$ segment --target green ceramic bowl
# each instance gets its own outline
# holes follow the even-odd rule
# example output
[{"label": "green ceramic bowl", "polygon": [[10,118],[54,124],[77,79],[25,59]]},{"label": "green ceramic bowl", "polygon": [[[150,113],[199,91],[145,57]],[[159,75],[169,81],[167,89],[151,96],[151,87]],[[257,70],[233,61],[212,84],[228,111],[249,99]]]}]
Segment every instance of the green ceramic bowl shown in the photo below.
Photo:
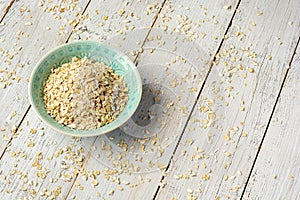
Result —
[{"label": "green ceramic bowl", "polygon": [[[29,96],[31,104],[33,108],[41,119],[49,126],[55,130],[62,133],[73,136],[84,137],[101,135],[109,132],[119,127],[127,121],[133,114],[137,108],[141,99],[142,91],[142,82],[138,70],[131,60],[126,56],[118,51],[100,43],[91,41],[78,41],[59,46],[44,56],[36,65],[31,75],[29,89]],[[127,105],[117,118],[112,122],[104,126],[97,129],[85,130],[78,130],[69,128],[58,123],[46,112],[43,96],[43,84],[47,79],[52,68],[58,68],[63,64],[71,61],[74,56],[81,58],[86,57],[99,62],[104,62],[106,65],[111,66],[118,75],[123,76],[129,90],[128,95],[129,99]]]}]

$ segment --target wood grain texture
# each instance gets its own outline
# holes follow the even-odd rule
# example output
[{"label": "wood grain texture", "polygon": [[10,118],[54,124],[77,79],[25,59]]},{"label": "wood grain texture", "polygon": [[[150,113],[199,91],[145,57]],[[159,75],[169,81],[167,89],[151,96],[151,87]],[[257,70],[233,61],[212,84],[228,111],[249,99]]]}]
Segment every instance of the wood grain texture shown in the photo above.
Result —
[{"label": "wood grain texture", "polygon": [[1,13],[0,15],[0,19],[1,21],[4,17],[6,13],[7,13],[11,6],[14,2],[14,0],[8,1],[3,1],[5,0],[1,1],[0,2],[0,9]]},{"label": "wood grain texture", "polygon": [[[226,39],[217,56],[216,61],[205,85],[206,86],[193,113],[179,146],[173,158],[165,180],[167,186],[160,188],[157,199],[183,199],[188,198],[215,199],[240,198],[259,146],[269,119],[287,69],[286,67],[291,58],[299,36],[299,18],[297,12],[299,5],[296,1],[254,2],[241,1],[228,33]],[[210,116],[207,111],[212,111],[217,115],[215,122],[209,123]],[[253,70],[246,68],[253,68],[254,73],[249,73]]]},{"label": "wood grain texture", "polygon": [[[158,185],[161,185],[160,181],[165,169],[168,164],[195,101],[209,67],[210,55],[216,52],[222,37],[216,39],[212,36],[220,36],[225,33],[226,27],[230,21],[233,11],[223,9],[223,2],[201,2],[177,1],[171,2],[167,1],[164,6],[140,53],[137,58],[138,68],[142,78],[144,86],[143,95],[140,107],[131,120],[122,128],[104,136],[98,137],[94,144],[96,148],[92,153],[85,167],[87,170],[98,169],[105,172],[97,178],[100,187],[93,188],[89,186],[90,180],[86,181],[79,178],[77,182],[88,187],[82,192],[75,187],[71,189],[69,197],[75,197],[79,199],[93,199],[98,193],[101,198],[126,199],[151,199],[155,194]],[[179,14],[186,15],[188,20],[195,23],[205,18],[202,27],[191,27],[190,31],[199,34],[199,38],[189,41],[186,33],[178,34],[176,29],[181,30],[177,21]],[[120,48],[125,52],[129,52],[129,56],[135,55],[130,53],[140,51],[132,46],[123,45],[122,40],[114,37],[112,43],[121,44]],[[125,41],[139,41],[138,37],[145,29],[138,29],[124,35]],[[142,121],[150,109],[158,112],[154,119]],[[141,137],[147,134],[156,136],[146,139],[137,139],[127,134]],[[200,38],[200,32],[206,31],[207,39]],[[114,169],[108,177],[107,173],[108,166]],[[212,11],[205,14],[199,15],[199,11],[203,12],[207,9]],[[211,16],[221,22],[214,24]],[[163,25],[168,26],[168,30],[164,32]],[[127,151],[123,151],[124,144],[128,147]],[[126,166],[132,171],[132,173],[127,173]],[[168,110],[167,108],[170,102],[174,103]],[[157,122],[158,118],[162,121],[164,126]],[[164,22],[169,16],[171,21]]]},{"label": "wood grain texture", "polygon": [[[86,158],[88,153],[80,140],[65,136],[61,134],[55,133],[42,122],[38,118],[32,109],[31,109],[26,117],[26,121],[20,126],[17,138],[13,139],[2,158],[0,163],[1,175],[0,197],[10,199],[50,199],[55,197],[57,199],[63,199],[66,195],[73,183],[74,178],[68,178],[81,168],[78,161],[77,163],[75,159]],[[86,142],[87,145],[93,145]],[[62,165],[67,166],[65,169]],[[52,191],[56,190],[57,194]]]},{"label": "wood grain texture", "polygon": [[292,62],[286,81],[284,85],[271,122],[260,151],[245,192],[244,199],[300,199],[300,188],[299,177],[300,173],[299,140],[299,106],[300,92],[299,88],[300,84],[299,80],[300,66],[300,49],[298,45],[296,54]]},{"label": "wood grain texture", "polygon": [[[0,116],[0,124],[2,139],[0,143],[0,198],[15,199],[170,199],[233,199],[240,198],[264,134],[289,62],[294,51],[299,34],[299,2],[280,0],[269,2],[239,0],[195,1],[162,1],[92,1],[80,1],[73,11],[61,12],[62,19],[57,21],[55,13],[51,11],[44,13],[43,8],[55,5],[57,1],[46,1],[44,7],[38,7],[37,3],[16,1],[4,18],[5,25],[0,27],[0,70],[5,70],[0,75],[0,80],[8,79],[12,84],[0,90],[0,102],[3,107]],[[115,46],[135,61],[143,79],[143,95],[141,103],[136,113],[125,125],[111,133],[97,137],[77,139],[62,135],[46,127],[29,106],[26,80],[39,58],[52,48],[66,42],[80,39],[100,41]],[[270,184],[264,167],[274,171],[280,181],[287,169],[296,178],[297,169],[292,170],[288,165],[297,155],[292,153],[292,147],[279,156],[289,155],[286,165],[271,168],[281,161],[275,156],[270,156],[269,145],[265,145],[254,171],[258,174],[258,185],[254,173],[251,179],[244,198],[264,198],[263,190],[260,185],[271,194],[274,189],[266,187]],[[283,183],[277,183],[276,188],[282,188],[282,184],[288,183],[287,194],[282,190],[276,194],[286,197],[298,197],[298,182],[294,178],[291,184],[286,177]],[[276,152],[281,152],[278,136],[267,133],[266,144],[272,144]],[[296,126],[296,111],[285,111],[294,114],[290,135]],[[284,107],[277,110],[284,124]],[[280,133],[283,144],[291,142]],[[195,108],[194,104],[201,89],[202,91]],[[210,62],[217,52],[211,71]],[[289,87],[296,81],[296,75],[291,76],[292,82]],[[254,74],[247,71],[248,67],[254,68]],[[9,130],[20,127],[15,134]],[[298,167],[297,159],[292,163]],[[270,167],[267,160],[275,164]],[[13,49],[17,52],[12,59]],[[242,78],[243,74],[247,74],[247,79]],[[85,14],[75,16],[75,12]],[[297,147],[296,139],[292,146]],[[0,81],[0,87],[5,86]],[[208,73],[208,79],[204,81]]]},{"label": "wood grain texture", "polygon": [[[43,129],[44,135],[39,134],[40,130],[44,124],[38,120],[36,114],[30,109],[22,122],[22,126],[14,136],[12,141],[9,142],[9,129],[3,130],[4,136],[3,145],[1,144],[2,152],[5,148],[4,154],[1,160],[1,172],[3,176],[3,182],[0,194],[1,198],[35,198],[39,199],[50,198],[64,199],[67,198],[69,191],[72,186],[77,189],[81,187],[74,183],[76,174],[85,170],[78,165],[76,159],[80,159],[84,162],[89,159],[90,148],[96,138],[92,138],[77,142],[48,128]],[[126,2],[116,2],[117,5],[110,2],[104,2],[94,1],[89,4],[89,7],[85,16],[90,15],[86,21],[90,20],[94,23],[104,21],[102,16],[112,17],[111,13],[118,17],[120,8],[124,8],[126,15],[129,15],[134,7],[136,14],[142,14],[148,4],[137,2],[128,2],[128,7]],[[38,45],[55,46],[66,41],[70,32],[59,35],[56,33],[63,24],[43,24],[35,29],[34,33],[38,34],[47,30],[47,26],[51,27],[50,31],[53,30],[53,35],[47,35],[40,38],[36,35],[29,35],[29,38],[37,37],[37,43],[32,48]],[[17,90],[24,90],[17,94],[21,98],[16,104],[14,109],[18,110],[17,115],[12,118],[18,122],[22,117],[22,110],[29,106],[27,94],[27,84],[22,83],[17,88],[7,88],[2,91],[8,93],[7,97],[13,92]],[[22,59],[28,53],[28,59],[36,62],[45,51],[40,52],[39,48],[32,50],[29,45],[24,51]],[[147,24],[147,26],[151,26],[159,7],[158,6],[146,17],[139,20],[137,25]],[[40,12],[39,8],[33,4],[28,6],[32,12],[36,12],[36,16],[31,18],[38,20],[39,15],[47,15]],[[8,13],[7,20],[18,16],[17,13],[19,7],[15,7],[13,13]],[[14,152],[18,152],[16,162],[20,159],[23,165],[16,165],[12,160],[15,156]],[[29,74],[33,66],[23,69],[22,76]],[[108,23],[113,27],[118,27],[119,19]],[[106,35],[111,34],[99,28],[99,34]],[[74,34],[78,34],[82,27],[80,22]],[[30,129],[39,130],[37,134],[30,135]],[[41,152],[40,158],[37,164],[36,159],[37,152]],[[56,39],[56,42],[50,42],[43,37]],[[19,182],[20,172],[25,173],[22,177],[23,182]],[[10,124],[6,123],[3,125],[8,128],[13,123],[11,119]],[[22,159],[18,156],[21,151]],[[2,113],[1,117],[5,117],[5,113]],[[32,41],[28,38],[25,42]],[[44,20],[49,22],[51,18]],[[68,166],[62,168],[62,164]],[[10,173],[14,169],[16,173]],[[96,12],[99,8],[100,14]],[[6,111],[9,112],[9,105]],[[91,176],[91,174],[86,174],[86,176]],[[155,3],[147,1],[150,4]],[[8,34],[3,32],[4,36]],[[85,192],[88,188],[85,186]],[[36,50],[37,54],[33,54]],[[92,184],[88,183],[88,187]],[[6,44],[9,45],[9,40]],[[21,7],[22,5],[15,5]],[[5,98],[3,97],[3,104]],[[25,125],[29,123],[28,127]],[[71,159],[73,156],[77,157]],[[70,17],[70,20],[74,18]]]},{"label": "wood grain texture", "polygon": [[49,50],[61,44],[65,43],[73,27],[65,22],[65,19],[70,19],[74,18],[74,14],[83,10],[88,1],[81,1],[75,5],[73,10],[66,12],[59,13],[61,19],[59,19],[53,11],[46,11],[56,4],[52,3],[39,6],[36,2],[27,2],[17,1],[12,6],[3,21],[5,25],[0,27],[1,47],[0,63],[1,68],[0,97],[0,103],[3,107],[0,117],[1,136],[0,145],[0,152],[2,154],[14,131],[21,121],[29,106],[28,93],[28,79],[32,70],[39,59]]}]

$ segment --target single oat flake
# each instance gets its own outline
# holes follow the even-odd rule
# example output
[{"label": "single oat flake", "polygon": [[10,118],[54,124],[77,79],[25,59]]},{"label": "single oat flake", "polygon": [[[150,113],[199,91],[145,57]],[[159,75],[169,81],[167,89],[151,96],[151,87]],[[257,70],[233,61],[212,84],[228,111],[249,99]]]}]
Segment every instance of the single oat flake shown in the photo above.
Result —
[{"label": "single oat flake", "polygon": [[44,101],[47,112],[59,123],[73,129],[95,129],[105,125],[115,120],[120,113],[125,107],[128,100],[128,89],[126,86],[124,79],[114,72],[112,68],[102,63],[85,58],[81,59],[74,57],[71,62],[63,64],[61,67],[52,70],[47,80],[44,84]]}]

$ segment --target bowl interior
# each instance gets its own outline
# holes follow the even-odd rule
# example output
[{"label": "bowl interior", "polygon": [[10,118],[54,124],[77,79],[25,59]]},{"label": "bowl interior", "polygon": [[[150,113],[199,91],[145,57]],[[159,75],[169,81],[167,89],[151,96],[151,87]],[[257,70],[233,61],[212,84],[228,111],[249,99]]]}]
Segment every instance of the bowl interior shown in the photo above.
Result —
[{"label": "bowl interior", "polygon": [[[111,131],[125,123],[133,114],[138,106],[142,92],[142,85],[140,77],[136,67],[128,57],[123,54],[100,43],[89,41],[80,41],[76,42],[70,43],[61,46],[55,49],[43,57],[36,66],[33,72],[30,79],[29,96],[34,109],[42,120],[54,129],[60,132],[70,135],[83,137],[100,135]],[[128,88],[128,101],[126,107],[114,121],[104,126],[97,129],[85,130],[77,130],[69,128],[58,123],[46,112],[44,102],[43,85],[50,73],[52,68],[58,68],[63,64],[71,61],[74,56],[81,58],[87,57],[98,62],[104,62],[106,65],[111,66],[118,75],[123,76]]]}]

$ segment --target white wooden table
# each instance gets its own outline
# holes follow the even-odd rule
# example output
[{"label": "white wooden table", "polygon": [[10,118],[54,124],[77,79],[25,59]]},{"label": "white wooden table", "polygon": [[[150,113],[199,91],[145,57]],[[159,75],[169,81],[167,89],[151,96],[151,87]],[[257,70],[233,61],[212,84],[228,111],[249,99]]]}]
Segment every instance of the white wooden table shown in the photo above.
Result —
[{"label": "white wooden table", "polygon": [[[182,0],[131,1],[109,0],[44,0],[38,1],[0,0],[0,106],[0,199],[177,199],[300,199],[300,60],[299,53],[300,17],[299,12],[300,4],[298,0],[251,1],[243,0],[204,0],[200,1]],[[32,109],[28,99],[28,78],[37,61],[52,48],[74,40],[95,40],[109,44],[126,53],[137,65],[143,80],[143,97],[139,108],[133,117],[121,128],[106,135],[90,138],[71,138],[56,132],[40,121]]]}]

